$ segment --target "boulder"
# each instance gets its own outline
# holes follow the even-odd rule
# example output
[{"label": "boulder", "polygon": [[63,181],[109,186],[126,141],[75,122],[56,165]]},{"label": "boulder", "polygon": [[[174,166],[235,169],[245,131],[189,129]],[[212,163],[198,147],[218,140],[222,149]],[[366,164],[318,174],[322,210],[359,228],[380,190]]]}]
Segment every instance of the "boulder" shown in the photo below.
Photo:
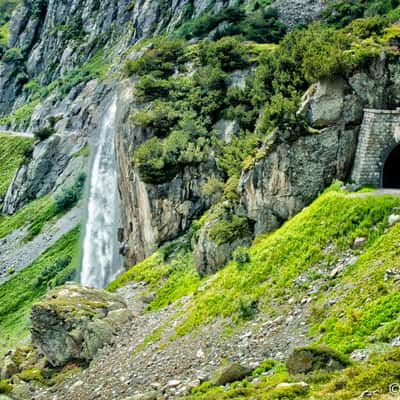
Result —
[{"label": "boulder", "polygon": [[93,358],[97,351],[107,343],[111,343],[116,322],[122,323],[128,319],[121,316],[126,309],[126,305],[121,297],[101,290],[84,287],[74,284],[67,284],[48,293],[44,300],[33,305],[31,315],[32,329],[31,327],[32,341],[43,353],[51,364],[56,367],[61,366],[72,360],[88,362]]},{"label": "boulder", "polygon": [[124,400],[157,400],[159,393],[154,391],[153,392],[143,393],[144,394],[139,394],[122,399]]},{"label": "boulder", "polygon": [[216,374],[212,382],[215,385],[220,386],[237,381],[243,380],[245,378],[252,372],[252,370],[237,363],[229,363],[229,364],[221,368]]},{"label": "boulder", "polygon": [[334,371],[343,369],[349,365],[349,361],[341,354],[333,350],[323,346],[316,347],[304,347],[295,349],[288,359],[287,364],[288,371],[291,375],[304,374],[317,370]]},{"label": "boulder", "polygon": [[6,358],[1,369],[0,378],[1,380],[10,378],[17,373],[18,373],[18,368],[14,361],[8,358]]},{"label": "boulder", "polygon": [[318,129],[327,127],[333,125],[341,118],[344,105],[344,97],[345,85],[344,81],[338,80],[332,81],[323,81],[311,86],[310,88],[303,97],[303,101],[299,113],[305,115],[306,118],[310,126]]}]

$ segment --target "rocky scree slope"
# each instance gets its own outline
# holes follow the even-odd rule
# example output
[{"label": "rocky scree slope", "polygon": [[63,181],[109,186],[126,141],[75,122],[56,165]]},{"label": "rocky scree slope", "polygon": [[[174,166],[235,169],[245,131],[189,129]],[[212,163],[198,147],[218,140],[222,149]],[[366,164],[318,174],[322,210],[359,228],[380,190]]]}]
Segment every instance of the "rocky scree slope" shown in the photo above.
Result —
[{"label": "rocky scree slope", "polygon": [[[114,339],[95,356],[88,369],[49,389],[38,390],[35,396],[40,399],[63,398],[73,395],[78,398],[124,399],[129,396],[142,395],[154,398],[173,398],[184,395],[204,381],[208,383],[193,391],[193,398],[259,398],[274,399],[280,383],[306,381],[307,390],[299,392],[296,398],[343,399],[357,398],[363,393],[376,391],[376,398],[385,398],[389,382],[398,380],[398,356],[394,352],[398,342],[398,303],[396,286],[400,275],[394,266],[398,257],[394,245],[398,237],[399,226],[394,222],[400,199],[390,196],[356,196],[337,191],[338,185],[274,233],[260,237],[249,250],[247,261],[236,260],[212,277],[192,282],[189,277],[195,269],[193,256],[186,264],[182,263],[189,253],[178,240],[172,253],[167,247],[122,276],[111,288],[124,298],[131,313],[122,313],[114,330]],[[343,373],[329,372],[329,357],[318,368],[327,369],[323,380],[308,372],[302,375],[292,371],[290,376],[284,363],[294,348],[311,343],[325,343],[346,353],[353,359],[353,365],[346,369],[347,361],[343,361]],[[36,304],[32,317],[37,334],[42,328],[36,322],[36,316],[47,314],[55,322],[63,313],[47,313],[53,302],[59,310],[66,310],[71,327],[70,338],[77,338],[89,306],[102,308],[91,318],[94,325],[103,320],[106,307],[97,293],[91,293],[93,305],[74,300],[75,296],[68,297],[69,287],[60,290],[65,298]],[[237,362],[255,372],[239,384],[217,383],[215,374],[224,361]],[[41,334],[36,344],[45,350],[51,342],[62,343],[68,325],[50,324],[61,329],[47,341]],[[92,338],[98,337],[92,328]]]}]

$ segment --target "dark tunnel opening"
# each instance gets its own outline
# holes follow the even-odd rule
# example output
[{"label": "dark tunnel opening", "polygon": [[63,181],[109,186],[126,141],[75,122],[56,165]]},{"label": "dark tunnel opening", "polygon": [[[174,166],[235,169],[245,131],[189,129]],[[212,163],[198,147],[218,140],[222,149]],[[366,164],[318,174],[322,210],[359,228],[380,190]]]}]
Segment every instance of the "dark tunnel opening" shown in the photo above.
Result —
[{"label": "dark tunnel opening", "polygon": [[384,188],[400,188],[400,145],[398,145],[390,154],[387,159],[384,166],[383,173],[383,177],[382,184]]}]

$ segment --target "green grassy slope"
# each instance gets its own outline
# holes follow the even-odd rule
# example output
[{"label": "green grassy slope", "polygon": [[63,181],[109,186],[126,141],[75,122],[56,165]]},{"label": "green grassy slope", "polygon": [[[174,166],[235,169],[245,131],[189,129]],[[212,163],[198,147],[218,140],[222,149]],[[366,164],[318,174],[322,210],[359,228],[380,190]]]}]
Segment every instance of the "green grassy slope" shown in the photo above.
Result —
[{"label": "green grassy slope", "polygon": [[[342,373],[303,377],[311,386],[311,392],[284,397],[274,390],[277,383],[297,379],[289,376],[283,365],[277,367],[277,373],[270,377],[264,377],[259,384],[242,383],[248,388],[202,388],[195,397],[206,399],[241,399],[250,398],[265,399],[302,398],[329,399],[349,399],[358,397],[363,390],[378,390],[382,393],[387,393],[389,383],[400,379],[400,353],[391,349],[389,343],[400,334],[400,298],[397,280],[384,278],[386,271],[400,264],[400,253],[398,243],[400,236],[400,224],[389,227],[388,218],[400,205],[400,198],[391,196],[354,197],[333,188],[274,233],[258,237],[249,251],[250,261],[244,265],[233,261],[217,274],[204,290],[197,290],[202,280],[197,277],[190,251],[182,243],[165,247],[147,260],[131,269],[110,285],[110,289],[114,290],[132,280],[145,280],[156,293],[156,297],[150,305],[150,309],[162,307],[191,292],[195,294],[176,329],[177,335],[189,333],[220,316],[231,317],[233,327],[252,316],[245,312],[247,307],[256,304],[256,312],[264,314],[266,319],[274,318],[288,311],[288,298],[294,298],[297,302],[304,298],[315,282],[319,282],[318,292],[314,294],[311,304],[311,315],[308,321],[310,328],[310,339],[348,353],[355,349],[370,347],[375,353],[367,363],[353,365]],[[332,271],[348,253],[358,258],[341,273],[332,276]],[[353,248],[355,238],[366,237],[364,245],[357,249]],[[330,299],[336,299],[334,305],[328,306]],[[299,285],[299,277],[305,278]]]},{"label": "green grassy slope", "polygon": [[38,285],[36,282],[38,277],[42,275],[46,267],[51,267],[59,260],[67,257],[71,257],[69,264],[62,272],[67,275],[73,271],[73,267],[77,264],[78,254],[79,229],[74,229],[58,241],[55,245],[50,248],[30,266],[19,273],[12,279],[0,286],[0,351],[3,352],[28,335],[29,321],[28,317],[32,303],[37,300],[46,293],[47,289],[45,284]]},{"label": "green grassy slope", "polygon": [[0,199],[3,198],[8,188],[17,169],[24,157],[24,153],[30,148],[33,142],[33,139],[20,137],[15,137],[0,133]]}]

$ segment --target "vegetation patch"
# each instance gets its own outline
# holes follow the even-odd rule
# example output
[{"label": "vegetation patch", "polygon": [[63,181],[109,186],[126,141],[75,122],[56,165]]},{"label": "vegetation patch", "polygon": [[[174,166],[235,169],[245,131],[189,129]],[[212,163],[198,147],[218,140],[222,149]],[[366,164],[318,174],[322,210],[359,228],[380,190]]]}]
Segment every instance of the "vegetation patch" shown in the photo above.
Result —
[{"label": "vegetation patch", "polygon": [[80,234],[78,227],[64,236],[28,267],[20,272],[12,279],[0,286],[0,329],[2,333],[0,340],[0,347],[1,351],[5,351],[13,346],[29,334],[29,321],[28,317],[32,303],[39,300],[46,292],[48,288],[44,285],[36,285],[38,277],[42,276],[49,265],[55,265],[59,259],[70,257],[70,263],[64,268],[69,270],[69,275],[77,267],[79,260],[79,255],[77,249]]},{"label": "vegetation patch", "polygon": [[19,166],[24,160],[27,155],[28,155],[33,143],[33,139],[21,137],[16,137],[9,135],[0,133],[0,205],[13,178]]}]

